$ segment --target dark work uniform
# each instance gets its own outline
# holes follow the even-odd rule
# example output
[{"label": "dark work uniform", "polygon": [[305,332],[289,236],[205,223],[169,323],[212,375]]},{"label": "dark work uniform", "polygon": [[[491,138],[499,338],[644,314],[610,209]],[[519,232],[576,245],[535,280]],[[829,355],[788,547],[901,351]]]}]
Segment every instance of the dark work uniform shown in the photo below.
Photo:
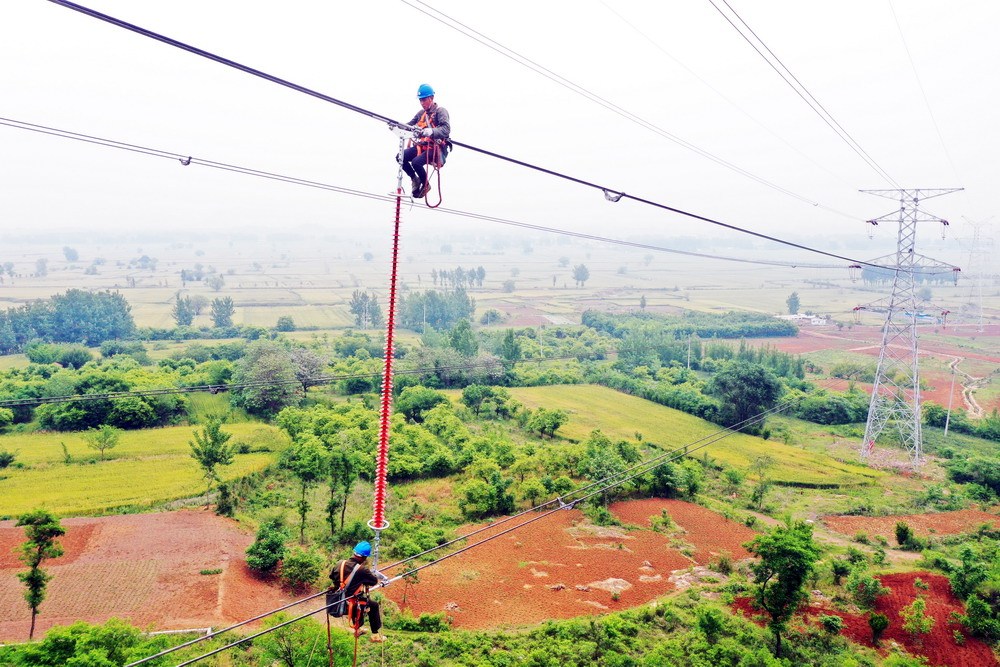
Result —
[{"label": "dark work uniform", "polygon": [[[368,617],[372,633],[378,633],[382,625],[379,605],[376,601],[368,599],[368,587],[376,585],[380,582],[373,572],[353,558],[346,559],[346,565],[344,569],[344,580],[348,580],[354,568],[360,568],[351,580],[345,594],[349,597],[363,589],[358,599],[367,601]],[[342,561],[337,563],[331,571],[330,577],[333,589],[339,589],[341,584],[340,575],[340,566]],[[350,623],[360,625],[364,621],[353,615]],[[354,605],[355,615],[360,612],[359,606]]]},{"label": "dark work uniform", "polygon": [[[427,111],[420,110],[411,120],[409,124],[420,128],[431,127],[433,132],[430,138],[424,138],[425,143],[429,140],[448,140],[450,135],[450,117],[446,109],[434,103]],[[426,182],[427,177],[425,167],[428,151],[424,150],[418,153],[417,147],[413,146],[404,150],[402,157],[402,169],[419,187],[414,190],[420,190]],[[441,158],[444,159],[446,153],[442,151]]]}]

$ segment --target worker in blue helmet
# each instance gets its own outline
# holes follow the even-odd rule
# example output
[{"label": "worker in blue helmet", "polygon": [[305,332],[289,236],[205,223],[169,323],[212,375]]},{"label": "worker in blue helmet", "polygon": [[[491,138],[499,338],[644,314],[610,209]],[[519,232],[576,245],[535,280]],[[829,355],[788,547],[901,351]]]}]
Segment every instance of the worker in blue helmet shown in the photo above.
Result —
[{"label": "worker in blue helmet", "polygon": [[366,613],[367,614],[372,633],[371,642],[384,642],[384,637],[379,632],[382,625],[379,603],[369,598],[369,587],[387,583],[389,578],[379,572],[370,570],[365,564],[373,549],[368,541],[361,541],[355,546],[351,557],[336,564],[330,574],[332,589],[338,590],[343,586],[348,599],[347,616],[356,636],[365,633],[362,627]]},{"label": "worker in blue helmet", "polygon": [[430,189],[426,169],[428,162],[438,167],[442,166],[450,146],[450,117],[448,111],[435,102],[435,90],[427,83],[418,86],[417,95],[422,110],[416,113],[408,124],[417,128],[417,138],[414,144],[403,151],[401,162],[403,170],[411,178],[412,194],[415,198],[424,197]]}]

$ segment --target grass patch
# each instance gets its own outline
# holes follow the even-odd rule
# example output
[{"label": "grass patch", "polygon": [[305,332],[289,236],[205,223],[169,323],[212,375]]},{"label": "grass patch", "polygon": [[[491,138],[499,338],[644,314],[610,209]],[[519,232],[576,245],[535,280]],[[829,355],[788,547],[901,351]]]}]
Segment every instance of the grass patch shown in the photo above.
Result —
[{"label": "grass patch", "polygon": [[[203,473],[191,456],[189,443],[195,428],[187,426],[125,432],[118,447],[108,452],[113,459],[93,462],[98,453],[87,447],[80,433],[40,433],[0,437],[0,448],[18,450],[18,460],[26,464],[24,469],[10,469],[0,488],[0,507],[5,515],[14,516],[38,507],[47,509],[61,516],[102,514],[124,509],[148,509],[170,501],[200,495],[205,489]],[[254,442],[251,453],[237,455],[233,464],[219,469],[222,480],[234,479],[272,465],[287,442],[284,435],[277,429],[257,423],[227,425],[226,429],[234,434],[232,442]],[[60,443],[64,443],[75,463],[66,465]],[[263,442],[274,451],[261,451]]]},{"label": "grass patch", "polygon": [[[643,442],[669,449],[691,443],[718,432],[719,426],[685,413],[603,387],[591,385],[510,388],[511,395],[529,408],[543,407],[568,411],[570,419],[558,432],[563,437],[579,441],[586,439],[593,430],[599,429],[613,439],[634,439],[637,432],[643,434]],[[884,474],[868,468],[838,461],[827,455],[740,433],[735,433],[715,443],[691,453],[695,456],[707,455],[721,462],[746,471],[757,457],[768,456],[775,462],[767,474],[777,483],[816,486],[847,486],[871,483]]]}]

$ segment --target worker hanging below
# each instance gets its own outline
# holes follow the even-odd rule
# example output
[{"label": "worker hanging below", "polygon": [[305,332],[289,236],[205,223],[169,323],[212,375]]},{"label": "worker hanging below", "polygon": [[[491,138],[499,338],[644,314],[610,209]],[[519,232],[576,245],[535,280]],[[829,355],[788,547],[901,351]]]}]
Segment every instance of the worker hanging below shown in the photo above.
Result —
[{"label": "worker hanging below", "polygon": [[[364,631],[362,627],[367,614],[372,633],[371,642],[381,642],[385,639],[379,634],[382,624],[379,603],[369,598],[369,587],[387,583],[389,578],[377,571],[373,572],[366,565],[367,558],[371,555],[371,545],[365,540],[355,546],[352,557],[338,562],[332,569],[330,576],[333,591],[343,591],[343,596],[347,601],[344,613],[356,637],[360,636]],[[338,615],[341,613],[331,608],[331,615]]]},{"label": "worker hanging below", "polygon": [[402,169],[411,178],[412,196],[416,198],[425,198],[430,189],[430,183],[425,165],[430,165],[434,173],[443,165],[451,145],[449,140],[450,132],[450,119],[448,111],[433,101],[435,93],[431,85],[423,84],[418,87],[417,96],[422,108],[408,123],[418,129],[417,137],[412,145],[403,151],[402,160]]}]

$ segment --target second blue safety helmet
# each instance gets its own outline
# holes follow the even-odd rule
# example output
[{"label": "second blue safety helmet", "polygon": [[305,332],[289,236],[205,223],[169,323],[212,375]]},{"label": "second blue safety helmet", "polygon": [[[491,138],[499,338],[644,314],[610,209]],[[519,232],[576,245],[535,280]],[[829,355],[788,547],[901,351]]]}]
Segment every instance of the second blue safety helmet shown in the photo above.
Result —
[{"label": "second blue safety helmet", "polygon": [[367,557],[371,556],[371,545],[366,541],[362,541],[357,544],[354,549],[354,554],[358,556]]},{"label": "second blue safety helmet", "polygon": [[436,94],[433,89],[430,85],[425,83],[420,85],[418,89],[417,95],[418,99],[423,99],[428,97],[432,97]]}]

